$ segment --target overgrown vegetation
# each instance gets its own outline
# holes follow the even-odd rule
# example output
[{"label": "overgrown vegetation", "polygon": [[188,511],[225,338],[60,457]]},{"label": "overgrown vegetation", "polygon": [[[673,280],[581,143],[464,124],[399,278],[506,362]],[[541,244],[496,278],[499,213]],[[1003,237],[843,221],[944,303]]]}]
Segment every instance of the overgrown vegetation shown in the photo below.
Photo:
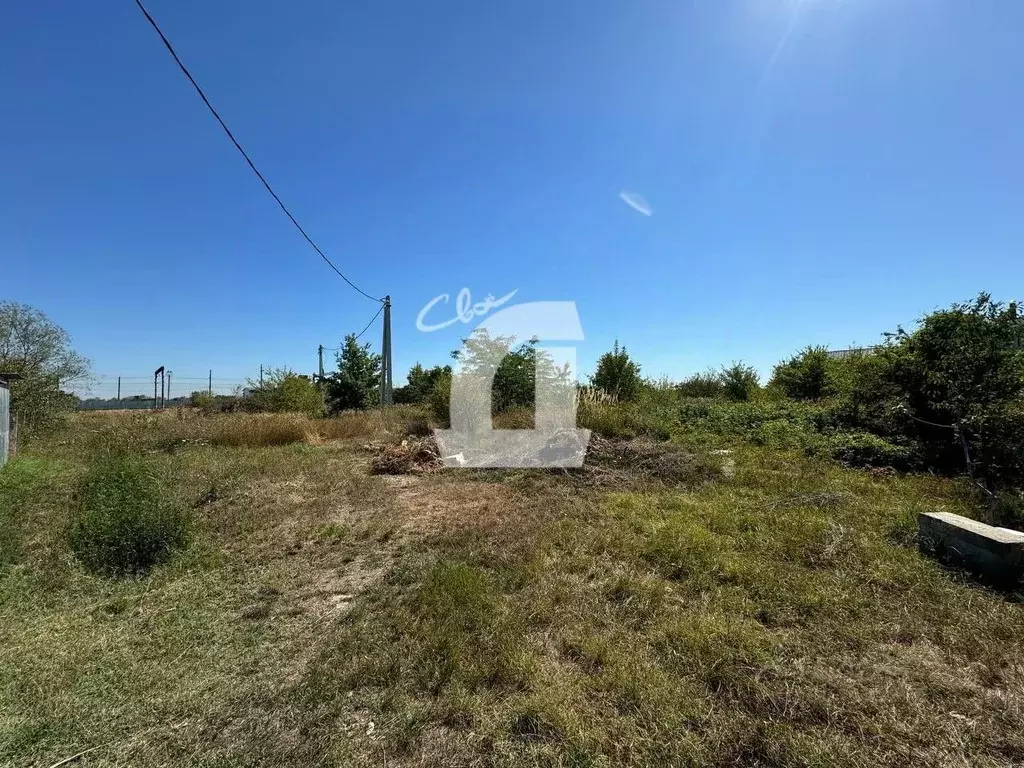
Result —
[{"label": "overgrown vegetation", "polygon": [[183,512],[164,496],[151,471],[139,457],[121,455],[101,458],[84,479],[80,493],[80,507],[71,519],[68,536],[71,551],[86,568],[97,573],[112,576],[139,575],[164,562],[188,540],[188,522]]},{"label": "overgrown vegetation", "polygon": [[[512,765],[999,766],[1024,762],[1024,615],[1018,593],[995,593],[917,552],[916,515],[932,510],[1021,520],[1012,464],[998,451],[1014,439],[1014,420],[992,417],[1020,404],[1014,313],[983,298],[870,352],[839,360],[810,349],[781,365],[767,388],[755,387],[741,365],[731,379],[745,384],[746,398],[729,399],[721,373],[686,382],[645,381],[627,403],[596,388],[578,388],[578,420],[596,432],[587,466],[577,472],[441,470],[429,430],[441,422],[425,405],[350,411],[330,419],[294,413],[208,413],[200,406],[159,413],[75,414],[69,429],[38,439],[0,474],[0,763],[50,766],[83,752],[100,765]],[[517,401],[530,345],[502,378],[507,393],[496,426],[528,426],[532,403]],[[963,475],[963,445],[953,429],[916,427],[928,415],[961,421],[975,482]],[[444,368],[416,373],[418,398],[436,398],[451,376]],[[979,504],[976,482],[998,490],[989,508]],[[987,381],[990,365],[1001,371],[984,398],[972,382]],[[958,407],[939,410],[938,392],[958,392]],[[168,513],[183,527],[164,528]]]},{"label": "overgrown vegetation", "polygon": [[322,390],[307,377],[298,374],[286,368],[270,368],[265,372],[261,382],[249,382],[252,390],[251,398],[247,404],[253,410],[275,413],[299,413],[311,416],[319,416],[324,414],[324,396]]}]

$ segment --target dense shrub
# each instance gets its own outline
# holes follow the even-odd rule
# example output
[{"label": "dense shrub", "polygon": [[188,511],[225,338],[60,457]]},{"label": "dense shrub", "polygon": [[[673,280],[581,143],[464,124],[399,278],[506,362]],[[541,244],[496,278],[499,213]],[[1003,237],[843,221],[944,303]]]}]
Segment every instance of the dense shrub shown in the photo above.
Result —
[{"label": "dense shrub", "polygon": [[719,397],[724,394],[724,387],[720,375],[713,370],[702,373],[696,373],[685,379],[677,385],[677,390],[680,396],[695,398],[710,398]]},{"label": "dense shrub", "polygon": [[212,414],[217,408],[216,400],[212,394],[206,391],[193,391],[190,396],[189,403],[191,407],[199,409],[205,414]]},{"label": "dense shrub", "polygon": [[927,315],[911,334],[899,328],[886,352],[887,367],[883,375],[896,394],[910,421],[905,428],[921,445],[933,467],[945,471],[964,471],[963,449],[955,435],[958,429],[976,455],[972,471],[989,486],[1018,485],[1024,481],[1019,462],[1012,459],[1020,450],[1019,421],[1015,421],[1024,393],[1024,324],[1015,304],[1004,305],[983,294],[973,301]]},{"label": "dense shrub", "polygon": [[141,460],[124,456],[102,459],[87,476],[80,493],[80,506],[72,521],[68,535],[72,552],[88,570],[111,576],[134,575],[143,573],[166,560],[187,541],[187,519],[182,511],[162,497],[159,485]]},{"label": "dense shrub", "polygon": [[720,377],[724,394],[733,401],[749,401],[760,389],[759,382],[759,376],[753,367],[746,365],[741,362],[737,362],[729,367],[723,367]]},{"label": "dense shrub", "polygon": [[446,375],[451,376],[451,366],[435,366],[431,368],[424,368],[418,361],[410,370],[407,377],[407,385],[395,388],[393,392],[393,397],[395,404],[428,404],[439,379]]},{"label": "dense shrub", "polygon": [[775,367],[769,385],[779,389],[791,398],[801,400],[817,400],[837,394],[839,388],[838,375],[838,362],[830,357],[825,347],[809,346],[789,360]]},{"label": "dense shrub", "polygon": [[450,425],[450,404],[452,373],[448,371],[436,380],[428,400],[428,405],[431,413],[440,424],[446,426]]},{"label": "dense shrub", "polygon": [[[862,434],[849,445],[835,448],[840,460],[919,464],[931,470],[951,474],[969,472],[994,499],[1006,487],[1024,487],[1024,365],[1024,322],[1015,303],[995,303],[987,293],[974,300],[926,315],[912,332],[898,328],[881,348],[833,361],[822,348],[811,347],[776,367],[770,386],[795,399],[810,400],[831,397],[825,428]],[[895,452],[863,435],[869,432],[889,446],[900,446]]]},{"label": "dense shrub", "polygon": [[535,387],[541,381],[547,385],[564,386],[570,393],[573,386],[568,366],[559,367],[548,353],[538,350],[536,339],[514,347],[514,339],[503,337],[492,338],[485,329],[477,329],[464,342],[464,347],[452,354],[458,362],[457,374],[445,367],[438,372],[429,400],[430,410],[441,424],[450,424],[450,402],[453,376],[465,379],[477,377],[490,384],[491,416],[523,409],[533,410],[535,406]]},{"label": "dense shrub", "polygon": [[895,445],[875,435],[866,433],[837,433],[829,436],[819,443],[812,443],[807,446],[807,452],[816,455],[826,455],[836,461],[853,467],[889,467],[901,470],[908,470],[914,468],[915,460],[913,451],[905,447]]},{"label": "dense shrub", "polygon": [[616,339],[612,351],[603,354],[598,361],[595,372],[591,378],[592,385],[604,391],[617,400],[627,402],[635,399],[641,388],[640,366],[629,357],[625,346],[620,348]]},{"label": "dense shrub", "polygon": [[262,385],[255,387],[250,401],[256,410],[276,413],[291,412],[301,413],[311,416],[323,415],[324,409],[324,398],[321,389],[306,377],[295,373],[285,368],[278,368],[265,373]]}]

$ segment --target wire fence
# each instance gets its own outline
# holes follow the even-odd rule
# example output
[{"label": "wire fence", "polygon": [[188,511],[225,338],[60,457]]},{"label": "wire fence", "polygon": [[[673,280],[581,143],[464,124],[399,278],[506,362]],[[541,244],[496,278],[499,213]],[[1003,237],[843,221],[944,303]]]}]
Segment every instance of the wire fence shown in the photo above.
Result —
[{"label": "wire fence", "polygon": [[[79,398],[78,408],[84,410],[150,408],[154,407],[154,375],[100,375],[92,377],[89,382],[76,388],[74,393]],[[179,376],[173,372],[165,373],[162,396],[165,404],[177,403],[190,397],[193,392],[207,392],[216,396],[239,396],[248,388],[259,381],[259,374],[251,378],[183,375]],[[159,377],[156,387],[157,398],[162,397]]]}]

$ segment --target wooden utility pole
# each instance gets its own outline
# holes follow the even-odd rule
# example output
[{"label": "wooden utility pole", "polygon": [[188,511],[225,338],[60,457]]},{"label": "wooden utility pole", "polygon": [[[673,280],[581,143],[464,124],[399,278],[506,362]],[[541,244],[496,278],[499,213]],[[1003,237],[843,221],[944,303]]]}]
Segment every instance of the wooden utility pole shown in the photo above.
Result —
[{"label": "wooden utility pole", "polygon": [[322,381],[324,378],[324,369],[323,356],[324,348],[322,344],[318,348],[318,358],[319,362],[318,366],[319,378]]},{"label": "wooden utility pole", "polygon": [[212,369],[209,370],[208,381],[208,392],[212,397]]},{"label": "wooden utility pole", "polygon": [[121,378],[122,377],[118,376],[117,387],[117,400],[119,404],[121,400]]},{"label": "wooden utility pole", "polygon": [[390,295],[384,297],[384,312],[382,346],[382,357],[380,391],[380,401],[382,406],[392,404],[393,381],[392,370],[391,329],[391,306]]}]

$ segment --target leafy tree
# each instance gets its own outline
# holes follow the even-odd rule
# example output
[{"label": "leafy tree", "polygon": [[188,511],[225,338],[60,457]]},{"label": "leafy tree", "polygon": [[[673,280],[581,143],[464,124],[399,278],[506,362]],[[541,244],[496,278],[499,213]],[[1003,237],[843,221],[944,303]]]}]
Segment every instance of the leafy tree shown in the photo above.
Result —
[{"label": "leafy tree", "polygon": [[769,386],[778,388],[790,398],[800,400],[817,400],[837,394],[839,390],[839,363],[829,356],[827,348],[820,346],[809,346],[787,361],[775,366]]},{"label": "leafy tree", "polygon": [[[533,339],[515,346],[515,339],[511,337],[491,337],[486,329],[476,329],[468,338],[463,340],[464,348],[452,353],[452,357],[459,362],[459,375],[472,376],[486,376],[496,360],[500,360],[494,373],[491,391],[491,413],[496,414],[518,408],[533,408],[535,403],[535,387],[537,382],[544,381],[567,386],[572,385],[568,366],[558,367],[550,355],[537,349],[538,339]],[[438,376],[433,403],[440,399],[438,391],[450,386],[450,376]]]},{"label": "leafy tree", "polygon": [[313,416],[322,416],[324,411],[324,397],[322,391],[307,377],[298,374],[287,368],[272,368],[264,372],[263,385],[250,381],[250,387],[253,388],[252,401],[258,410],[273,412],[298,412]]},{"label": "leafy tree", "polygon": [[12,406],[19,423],[19,434],[25,439],[58,426],[64,414],[73,409],[77,398],[63,389],[72,384],[87,382],[90,371],[90,362],[72,349],[69,334],[42,312],[25,304],[4,300],[0,305],[0,372],[18,374],[19,378],[11,383]]},{"label": "leafy tree", "polygon": [[359,345],[354,334],[349,334],[345,338],[341,351],[336,356],[338,370],[327,378],[326,389],[329,412],[334,413],[351,409],[362,409],[378,404],[380,400],[379,392],[381,369],[381,356],[370,352],[370,344]]},{"label": "leafy tree", "polygon": [[630,358],[625,347],[620,348],[616,339],[612,351],[606,353],[599,359],[596,370],[591,379],[591,383],[621,401],[630,401],[636,398],[641,386],[640,366]]},{"label": "leafy tree", "polygon": [[754,368],[737,361],[731,367],[723,367],[719,375],[724,392],[729,399],[736,401],[748,401],[760,390],[759,381],[759,376]]},{"label": "leafy tree", "polygon": [[426,403],[430,398],[440,377],[451,374],[451,366],[435,366],[426,370],[418,361],[409,371],[407,385],[394,389],[394,401],[399,404],[419,404]]}]

